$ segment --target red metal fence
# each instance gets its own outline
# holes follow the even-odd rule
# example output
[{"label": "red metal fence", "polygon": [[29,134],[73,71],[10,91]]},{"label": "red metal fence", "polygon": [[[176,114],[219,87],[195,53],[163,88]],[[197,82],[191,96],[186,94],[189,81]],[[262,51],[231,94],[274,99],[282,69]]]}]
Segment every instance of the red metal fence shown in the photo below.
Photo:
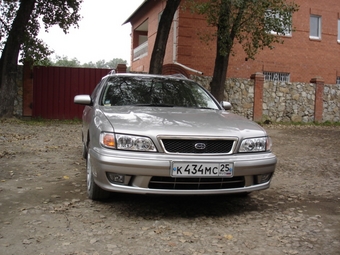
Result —
[{"label": "red metal fence", "polygon": [[33,96],[32,117],[37,117],[47,119],[72,119],[77,118],[81,119],[82,113],[84,107],[73,103],[74,96],[80,94],[91,94],[95,86],[98,84],[102,77],[106,75],[111,69],[77,68],[63,67],[34,67],[33,72]]}]

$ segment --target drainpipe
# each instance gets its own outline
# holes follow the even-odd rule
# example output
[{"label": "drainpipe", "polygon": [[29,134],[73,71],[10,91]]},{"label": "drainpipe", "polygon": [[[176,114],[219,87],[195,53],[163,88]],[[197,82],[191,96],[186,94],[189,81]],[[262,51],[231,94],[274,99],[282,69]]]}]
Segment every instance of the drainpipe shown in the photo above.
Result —
[{"label": "drainpipe", "polygon": [[177,52],[177,43],[178,45],[177,38],[177,34],[178,28],[177,30],[178,22],[178,11],[177,9],[174,16],[173,27],[173,63],[176,63],[177,59],[176,60]]},{"label": "drainpipe", "polygon": [[177,30],[178,22],[178,9],[175,13],[173,27],[174,32],[173,33],[173,63],[178,65],[184,68],[185,69],[198,74],[203,75],[203,72],[193,69],[182,64],[178,63],[176,58],[177,56],[178,44],[177,40],[178,28]]}]

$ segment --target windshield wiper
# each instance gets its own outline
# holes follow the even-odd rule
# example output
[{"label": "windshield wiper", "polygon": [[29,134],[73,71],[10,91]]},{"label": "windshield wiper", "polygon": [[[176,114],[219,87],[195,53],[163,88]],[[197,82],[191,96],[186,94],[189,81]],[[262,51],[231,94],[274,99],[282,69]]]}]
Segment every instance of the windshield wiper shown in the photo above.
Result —
[{"label": "windshield wiper", "polygon": [[132,106],[145,106],[160,107],[174,107],[174,105],[166,104],[157,104],[153,103],[151,104],[135,104]]},{"label": "windshield wiper", "polygon": [[202,109],[214,110],[218,110],[216,108],[206,107],[197,107],[195,108]]}]

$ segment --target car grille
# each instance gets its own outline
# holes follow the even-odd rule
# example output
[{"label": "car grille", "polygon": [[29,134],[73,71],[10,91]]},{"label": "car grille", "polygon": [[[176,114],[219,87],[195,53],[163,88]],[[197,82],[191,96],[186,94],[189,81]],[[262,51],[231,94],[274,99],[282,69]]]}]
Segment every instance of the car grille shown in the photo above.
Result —
[{"label": "car grille", "polygon": [[[206,153],[211,154],[230,153],[233,147],[234,141],[235,140],[196,140],[174,139],[162,139],[162,142],[166,151],[170,153]],[[204,148],[198,149],[194,147],[198,144],[204,144]]]},{"label": "car grille", "polygon": [[149,183],[149,189],[161,189],[184,190],[199,190],[220,189],[224,189],[239,188],[244,187],[245,183],[244,177],[240,177],[224,178],[181,178],[163,177],[159,177],[153,176]]}]

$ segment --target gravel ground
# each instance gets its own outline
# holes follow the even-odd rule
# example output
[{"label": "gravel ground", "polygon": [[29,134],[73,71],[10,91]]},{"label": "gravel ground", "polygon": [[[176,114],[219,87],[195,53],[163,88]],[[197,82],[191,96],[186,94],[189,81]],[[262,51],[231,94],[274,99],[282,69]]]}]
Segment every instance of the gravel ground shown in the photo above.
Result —
[{"label": "gravel ground", "polygon": [[106,202],[93,202],[86,197],[85,163],[81,156],[80,124],[66,124],[55,121],[47,123],[35,123],[16,120],[0,120],[0,255],[15,254],[89,254],[93,255],[104,254],[193,254],[304,254],[309,255],[340,254],[340,146],[340,127],[290,126],[273,125],[265,127],[273,139],[273,150],[279,160],[271,187],[267,190],[251,193],[248,197],[228,196],[151,196],[115,194]]}]

